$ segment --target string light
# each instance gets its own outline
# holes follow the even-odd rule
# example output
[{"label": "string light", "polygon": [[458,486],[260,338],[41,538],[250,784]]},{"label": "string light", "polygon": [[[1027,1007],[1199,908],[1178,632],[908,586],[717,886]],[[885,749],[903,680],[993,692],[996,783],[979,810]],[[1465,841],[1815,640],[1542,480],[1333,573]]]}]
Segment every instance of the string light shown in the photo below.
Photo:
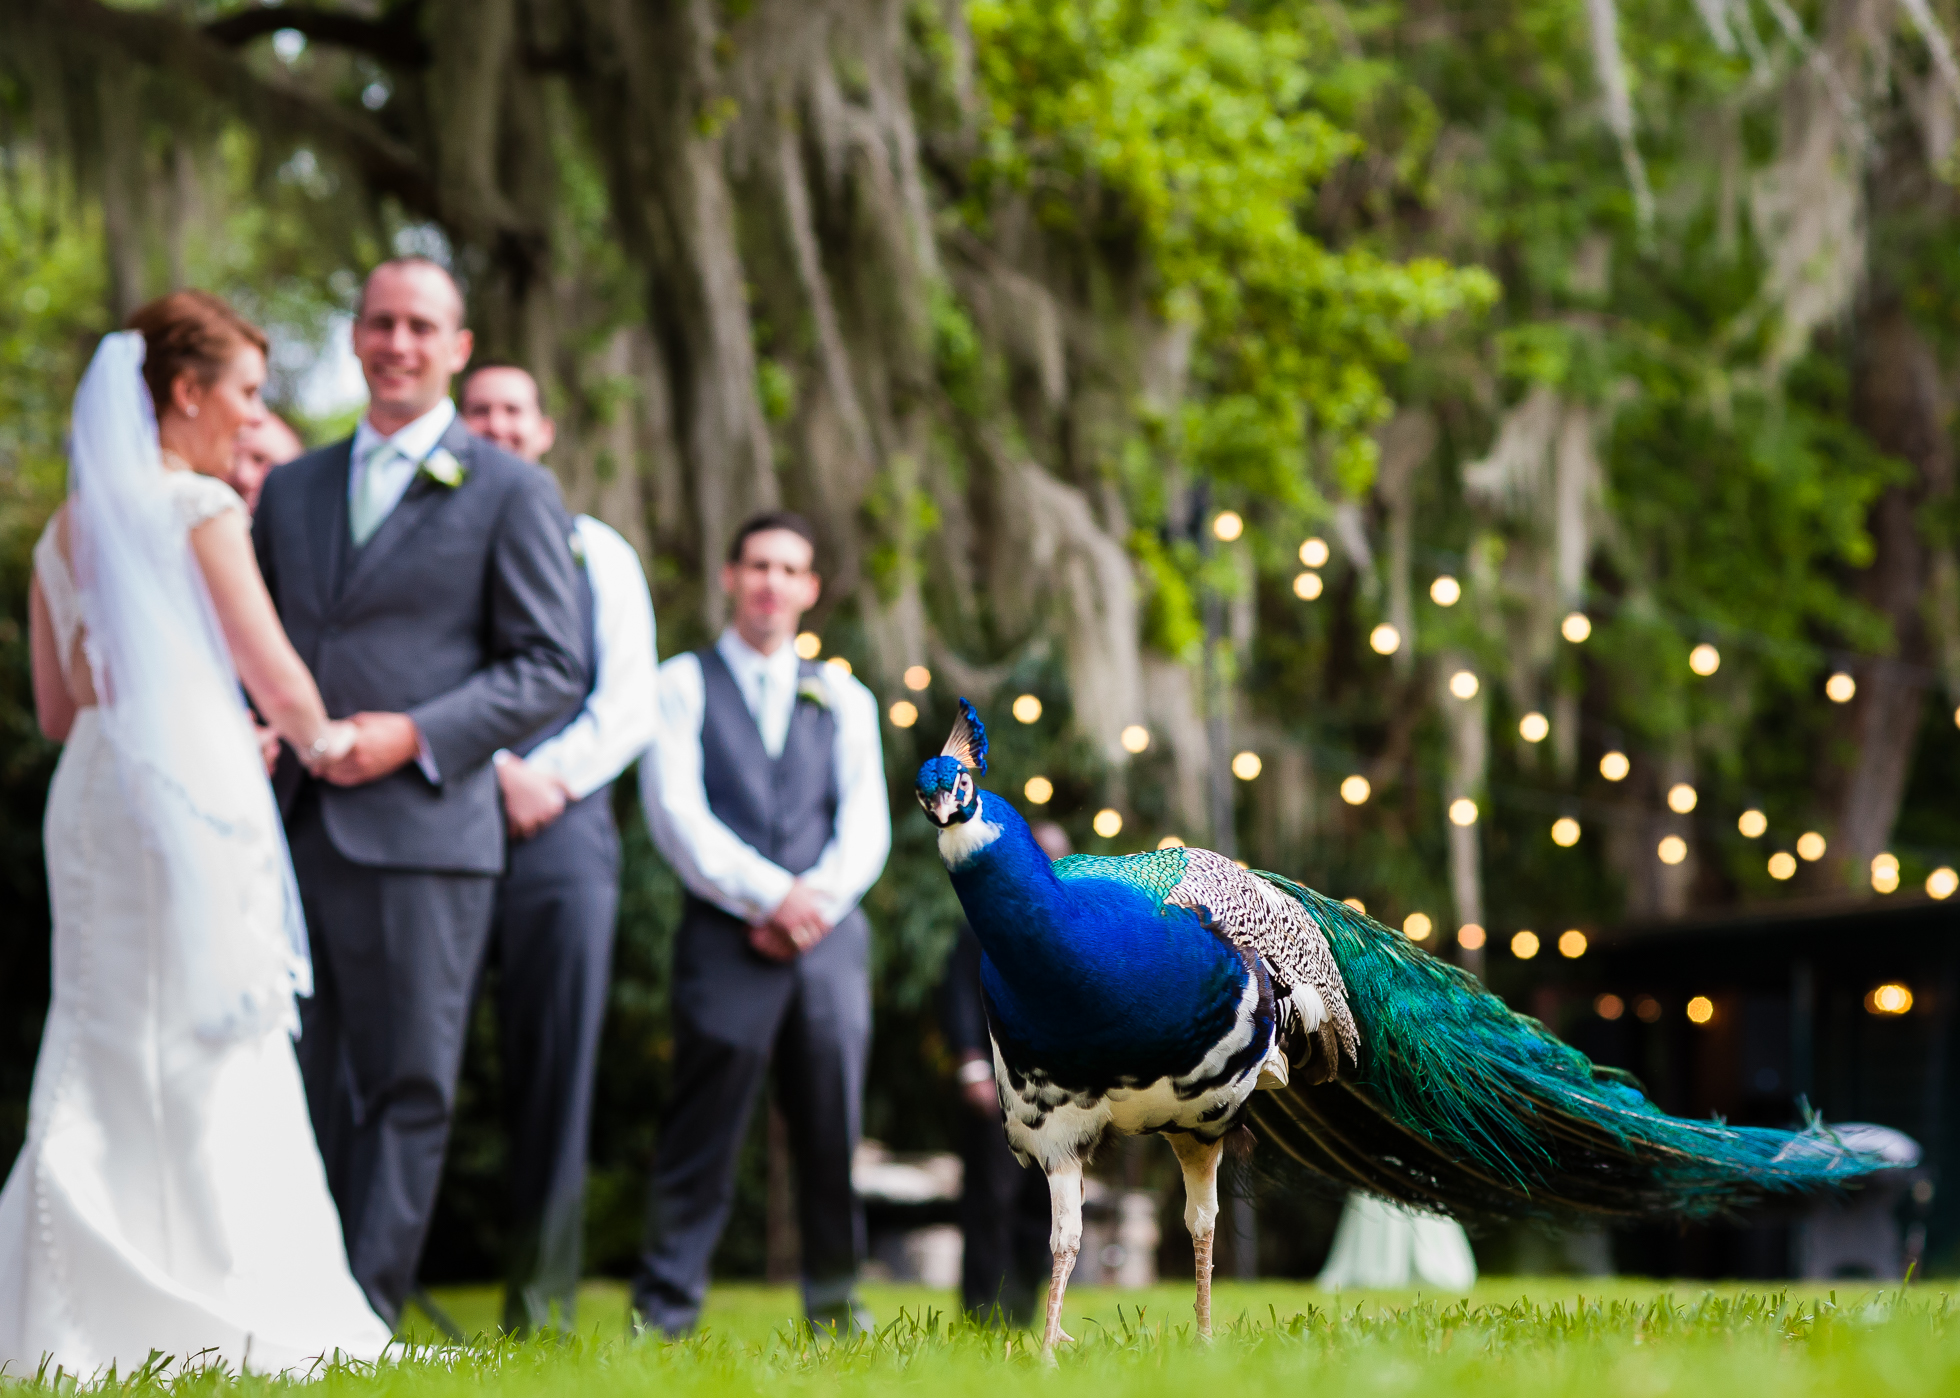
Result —
[{"label": "string light", "polygon": [[1114,808],[1103,808],[1097,812],[1092,821],[1092,828],[1097,835],[1105,839],[1113,838],[1121,832],[1123,825],[1123,818]]},{"label": "string light", "polygon": [[1738,830],[1745,837],[1751,839],[1759,838],[1766,832],[1768,823],[1766,815],[1759,809],[1751,807],[1742,812],[1738,818]]},{"label": "string light", "polygon": [[1257,753],[1247,750],[1235,755],[1231,763],[1231,771],[1237,779],[1247,782],[1255,780],[1260,774],[1263,768],[1262,760]]},{"label": "string light", "polygon": [[1876,1016],[1893,1017],[1904,1015],[1913,1007],[1913,996],[1908,987],[1899,983],[1886,983],[1875,988],[1865,996],[1865,1006],[1868,1012]]},{"label": "string light", "polygon": [[1661,862],[1670,866],[1680,865],[1686,859],[1688,848],[1685,840],[1680,835],[1668,835],[1659,842],[1657,854]]},{"label": "string light", "polygon": [[1825,686],[1826,695],[1833,703],[1842,704],[1849,703],[1856,693],[1857,687],[1855,679],[1848,673],[1840,671],[1832,674],[1827,680]]},{"label": "string light", "polygon": [[1585,642],[1591,636],[1592,624],[1589,618],[1582,612],[1575,611],[1568,614],[1561,622],[1561,633],[1568,642],[1578,644]]},{"label": "string light", "polygon": [[1721,656],[1716,647],[1705,642],[1693,647],[1689,657],[1689,666],[1696,675],[1704,677],[1712,676],[1718,670],[1721,663]]},{"label": "string light", "polygon": [[1689,1000],[1686,1007],[1687,1018],[1696,1025],[1705,1025],[1711,1023],[1715,1017],[1715,1007],[1710,997],[1697,995]]},{"label": "string light", "polygon": [[814,660],[821,654],[822,646],[821,638],[817,633],[806,631],[796,635],[794,642],[795,653],[803,660]]},{"label": "string light", "polygon": [[1141,754],[1149,747],[1151,739],[1148,729],[1140,724],[1130,724],[1123,729],[1119,739],[1123,748],[1133,755]]},{"label": "string light", "polygon": [[1480,690],[1480,682],[1476,674],[1466,669],[1454,672],[1447,683],[1451,694],[1458,699],[1466,701],[1475,697]]},{"label": "string light", "polygon": [[1941,866],[1928,875],[1925,885],[1926,893],[1934,899],[1942,901],[1952,896],[1956,891],[1960,891],[1960,874],[1950,867]]},{"label": "string light", "polygon": [[1601,1018],[1608,1021],[1617,1021],[1623,1016],[1625,1009],[1624,1001],[1619,996],[1609,993],[1598,995],[1594,1002],[1595,1013]]},{"label": "string light", "polygon": [[928,668],[922,665],[914,665],[906,669],[903,674],[903,681],[907,688],[916,692],[923,692],[931,686],[931,673]]},{"label": "string light", "polygon": [[1669,808],[1676,813],[1685,815],[1693,811],[1698,803],[1698,796],[1693,786],[1687,783],[1676,783],[1667,791],[1666,801]]},{"label": "string light", "polygon": [[1162,850],[1185,847],[1185,842],[1178,836],[1171,833],[1162,837],[1156,846],[1157,850]]},{"label": "string light", "polygon": [[1658,1022],[1662,1014],[1662,1007],[1659,1001],[1651,996],[1642,996],[1635,1002],[1635,1014],[1642,1022],[1651,1024]]},{"label": "string light", "polygon": [[1827,842],[1819,832],[1807,831],[1798,837],[1796,844],[1796,853],[1807,862],[1815,862],[1821,859],[1826,852]]},{"label": "string light", "polygon": [[919,711],[915,705],[905,700],[898,700],[891,705],[888,711],[888,719],[895,727],[906,729],[915,725],[919,717]]},{"label": "string light", "polygon": [[1418,943],[1428,940],[1433,930],[1433,922],[1427,914],[1417,911],[1409,914],[1403,921],[1403,932],[1410,940]]},{"label": "string light", "polygon": [[1789,852],[1779,850],[1771,855],[1767,862],[1767,871],[1774,880],[1785,881],[1793,877],[1797,869],[1797,860]]},{"label": "string light", "polygon": [[1052,799],[1054,792],[1053,784],[1046,776],[1037,775],[1029,778],[1024,787],[1024,796],[1033,805],[1045,805]]},{"label": "string light", "polygon": [[1889,894],[1897,890],[1900,882],[1900,866],[1897,857],[1887,852],[1882,852],[1873,858],[1870,866],[1871,882],[1874,889],[1881,894]]},{"label": "string light", "polygon": [[1467,923],[1460,927],[1457,936],[1458,943],[1462,948],[1472,951],[1480,950],[1485,946],[1486,936],[1484,929],[1476,923]]},{"label": "string light", "polygon": [[1325,541],[1317,537],[1309,537],[1301,545],[1298,551],[1299,561],[1308,569],[1318,569],[1325,566],[1330,556],[1330,550]]},{"label": "string light", "polygon": [[1400,647],[1402,638],[1398,629],[1390,623],[1384,622],[1376,626],[1370,633],[1369,642],[1373,650],[1384,656],[1394,654]]},{"label": "string light", "polygon": [[1558,949],[1561,955],[1568,959],[1578,959],[1586,953],[1589,943],[1584,933],[1577,929],[1569,929],[1561,934],[1558,943]]},{"label": "string light", "polygon": [[1322,595],[1324,584],[1321,576],[1318,572],[1306,571],[1297,575],[1293,582],[1293,591],[1300,600],[1313,601]]},{"label": "string light", "polygon": [[1231,510],[1224,510],[1215,515],[1212,525],[1213,533],[1220,541],[1230,543],[1240,538],[1244,530],[1244,521],[1240,514]]},{"label": "string light", "polygon": [[1355,896],[1342,899],[1343,904],[1349,907],[1358,913],[1366,915],[1366,908],[1364,902]]},{"label": "string light", "polygon": [[1358,806],[1365,803],[1371,794],[1370,784],[1364,776],[1353,774],[1344,779],[1339,788],[1340,797],[1349,805]]},{"label": "string light", "polygon": [[1578,843],[1582,834],[1580,822],[1569,816],[1556,819],[1551,828],[1551,837],[1554,843],[1562,848],[1570,848]]},{"label": "string light", "polygon": [[1450,803],[1448,810],[1448,817],[1453,824],[1460,827],[1467,827],[1475,824],[1478,818],[1478,808],[1475,801],[1467,797],[1460,797]]},{"label": "string light", "polygon": [[853,672],[851,662],[846,658],[840,655],[833,655],[824,662],[826,666],[843,676],[850,676]]},{"label": "string light", "polygon": [[1535,958],[1540,949],[1540,940],[1535,933],[1529,930],[1521,930],[1511,938],[1510,949],[1513,955],[1520,960],[1529,960]]},{"label": "string light", "polygon": [[1433,602],[1442,607],[1452,607],[1460,600],[1462,593],[1461,585],[1455,577],[1445,574],[1437,577],[1430,586],[1429,594]]},{"label": "string light", "polygon": [[1618,782],[1625,779],[1630,771],[1630,761],[1626,754],[1617,750],[1612,750],[1602,755],[1599,764],[1599,771],[1604,778],[1611,782]]},{"label": "string light", "polygon": [[1043,705],[1041,700],[1033,694],[1022,694],[1014,700],[1011,710],[1013,717],[1019,722],[1025,725],[1031,725],[1039,720],[1043,712]]},{"label": "string light", "polygon": [[1534,744],[1542,742],[1549,735],[1550,723],[1546,716],[1540,712],[1532,711],[1524,715],[1519,722],[1519,734],[1526,742]]}]

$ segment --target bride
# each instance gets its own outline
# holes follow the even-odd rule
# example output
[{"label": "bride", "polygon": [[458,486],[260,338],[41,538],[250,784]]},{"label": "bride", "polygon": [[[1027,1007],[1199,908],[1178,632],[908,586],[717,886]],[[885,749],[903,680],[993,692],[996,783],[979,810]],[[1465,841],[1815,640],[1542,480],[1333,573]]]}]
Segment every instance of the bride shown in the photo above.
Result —
[{"label": "bride", "polygon": [[296,1069],[294,995],[310,993],[310,962],[284,837],[239,683],[275,733],[315,766],[347,751],[351,727],[328,719],[315,685],[281,629],[255,564],[243,502],[222,480],[238,429],[260,419],[265,337],[215,296],[181,291],[145,307],[102,343],[78,390],[72,421],[69,497],[36,546],[30,620],[36,707],[43,732],[65,746],[49,792],[44,837],[53,909],[53,997],[33,1082],[27,1140],[0,1195],[0,1378],[138,1368],[153,1353],[268,1372],[303,1371],[322,1355],[375,1359],[391,1338],[352,1278]]}]

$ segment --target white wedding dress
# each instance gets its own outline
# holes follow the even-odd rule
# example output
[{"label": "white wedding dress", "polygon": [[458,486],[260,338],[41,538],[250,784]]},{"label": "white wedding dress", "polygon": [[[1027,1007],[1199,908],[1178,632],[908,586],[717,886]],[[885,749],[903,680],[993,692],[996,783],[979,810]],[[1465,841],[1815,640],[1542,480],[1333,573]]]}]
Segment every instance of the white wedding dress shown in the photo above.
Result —
[{"label": "white wedding dress", "polygon": [[[188,877],[142,815],[108,731],[115,717],[91,706],[78,712],[50,788],[44,832],[53,914],[53,995],[32,1087],[27,1140],[0,1194],[0,1378],[30,1378],[44,1365],[86,1378],[115,1364],[125,1376],[156,1351],[184,1365],[217,1361],[263,1373],[306,1373],[324,1355],[374,1360],[391,1338],[353,1279],[309,1119],[291,1037],[290,989],[279,1012],[217,1034],[203,1018],[199,963],[178,945],[187,925],[213,944],[204,954],[235,965],[239,927],[276,946],[286,857],[276,829],[220,832],[252,858],[237,860],[236,878]],[[233,687],[229,712],[182,715],[193,770],[225,765],[240,788],[234,742],[259,759]],[[49,528],[34,558],[64,663],[75,648],[87,608]],[[161,489],[183,530],[243,503],[223,482],[176,470]],[[270,792],[224,808],[271,813]],[[186,888],[212,903],[183,919]]]}]

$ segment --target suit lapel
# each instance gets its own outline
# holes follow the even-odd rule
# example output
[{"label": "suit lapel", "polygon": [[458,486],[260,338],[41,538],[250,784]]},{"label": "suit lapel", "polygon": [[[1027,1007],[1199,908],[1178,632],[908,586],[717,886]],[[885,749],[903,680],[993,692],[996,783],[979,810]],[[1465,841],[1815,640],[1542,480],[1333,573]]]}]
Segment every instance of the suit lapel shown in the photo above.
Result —
[{"label": "suit lapel", "polygon": [[335,447],[333,456],[309,487],[306,516],[311,525],[309,542],[315,580],[323,614],[330,610],[343,589],[350,552],[348,513],[349,474],[353,442],[351,438]]},{"label": "suit lapel", "polygon": [[[388,559],[432,517],[452,494],[469,486],[468,478],[455,488],[440,483],[417,471],[405,493],[363,548],[351,550],[351,568],[338,597],[342,605],[352,602],[373,581]],[[471,464],[471,436],[458,418],[444,436],[439,446],[446,447],[468,469]],[[347,512],[345,475],[343,471],[338,537],[351,542]]]}]

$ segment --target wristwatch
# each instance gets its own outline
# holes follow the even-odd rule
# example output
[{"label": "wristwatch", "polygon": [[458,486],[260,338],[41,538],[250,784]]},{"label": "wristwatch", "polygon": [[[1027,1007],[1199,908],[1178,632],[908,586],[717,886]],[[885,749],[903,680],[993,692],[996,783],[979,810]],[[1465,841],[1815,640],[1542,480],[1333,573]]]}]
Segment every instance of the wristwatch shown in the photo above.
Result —
[{"label": "wristwatch", "polygon": [[310,764],[325,756],[329,748],[331,737],[335,728],[335,722],[330,720],[320,731],[315,740],[300,753],[303,764]]}]

